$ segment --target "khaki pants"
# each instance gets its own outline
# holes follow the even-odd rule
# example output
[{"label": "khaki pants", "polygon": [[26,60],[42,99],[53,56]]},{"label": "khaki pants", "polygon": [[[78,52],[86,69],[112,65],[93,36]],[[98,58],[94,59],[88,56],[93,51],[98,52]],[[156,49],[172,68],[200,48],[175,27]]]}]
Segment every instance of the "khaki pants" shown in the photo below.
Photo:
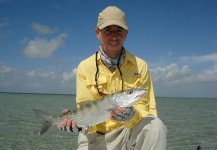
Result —
[{"label": "khaki pants", "polygon": [[137,125],[132,128],[126,128],[122,127],[104,135],[103,135],[96,133],[91,134],[87,135],[79,134],[78,145],[79,145],[77,150],[166,150],[166,138],[167,130],[163,123],[158,117],[153,116],[149,116],[144,119],[140,121]]}]

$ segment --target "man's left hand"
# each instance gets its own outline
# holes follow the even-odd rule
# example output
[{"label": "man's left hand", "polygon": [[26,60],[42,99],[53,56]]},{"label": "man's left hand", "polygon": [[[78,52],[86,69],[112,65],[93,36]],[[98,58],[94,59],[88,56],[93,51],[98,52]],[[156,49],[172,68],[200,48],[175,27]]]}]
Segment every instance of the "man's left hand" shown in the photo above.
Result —
[{"label": "man's left hand", "polygon": [[135,109],[132,107],[119,107],[115,110],[112,110],[110,113],[111,117],[110,115],[110,119],[116,120],[120,122],[128,121],[132,119],[135,113]]}]

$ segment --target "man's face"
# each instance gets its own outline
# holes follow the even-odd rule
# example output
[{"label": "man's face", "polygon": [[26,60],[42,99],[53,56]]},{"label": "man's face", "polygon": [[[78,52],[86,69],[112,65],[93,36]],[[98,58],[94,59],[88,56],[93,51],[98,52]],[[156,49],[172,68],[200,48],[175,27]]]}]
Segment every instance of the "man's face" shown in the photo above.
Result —
[{"label": "man's face", "polygon": [[102,48],[105,54],[111,58],[118,58],[120,54],[125,40],[128,33],[128,30],[126,30],[120,27],[115,25],[110,25],[112,26],[108,26],[103,29],[96,29],[96,32],[97,36],[101,43]]}]

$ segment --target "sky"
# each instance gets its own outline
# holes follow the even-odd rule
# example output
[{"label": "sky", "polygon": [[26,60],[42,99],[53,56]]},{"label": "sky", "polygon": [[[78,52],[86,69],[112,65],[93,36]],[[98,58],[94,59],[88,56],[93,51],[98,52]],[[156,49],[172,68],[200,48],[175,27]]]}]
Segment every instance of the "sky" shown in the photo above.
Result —
[{"label": "sky", "polygon": [[108,6],[117,6],[125,12],[127,19],[129,31],[124,47],[133,54],[143,59],[148,63],[153,82],[155,93],[156,96],[169,97],[196,97],[217,98],[217,0],[109,0],[15,0],[0,0],[0,92],[42,93],[65,94],[75,94],[76,88],[75,81],[78,64],[86,58],[95,53],[100,44],[94,31],[96,27],[98,15],[102,10]]}]

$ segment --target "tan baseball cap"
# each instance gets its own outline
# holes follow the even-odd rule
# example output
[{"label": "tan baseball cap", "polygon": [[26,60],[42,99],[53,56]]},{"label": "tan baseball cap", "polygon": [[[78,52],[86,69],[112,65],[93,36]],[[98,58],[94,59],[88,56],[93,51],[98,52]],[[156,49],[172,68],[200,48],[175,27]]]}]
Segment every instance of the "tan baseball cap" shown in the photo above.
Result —
[{"label": "tan baseball cap", "polygon": [[121,10],[115,6],[108,6],[108,7],[104,9],[101,13],[99,13],[98,19],[97,28],[102,29],[108,26],[112,25],[116,25],[121,27],[125,29],[125,30],[129,30],[128,29],[125,13]]}]

